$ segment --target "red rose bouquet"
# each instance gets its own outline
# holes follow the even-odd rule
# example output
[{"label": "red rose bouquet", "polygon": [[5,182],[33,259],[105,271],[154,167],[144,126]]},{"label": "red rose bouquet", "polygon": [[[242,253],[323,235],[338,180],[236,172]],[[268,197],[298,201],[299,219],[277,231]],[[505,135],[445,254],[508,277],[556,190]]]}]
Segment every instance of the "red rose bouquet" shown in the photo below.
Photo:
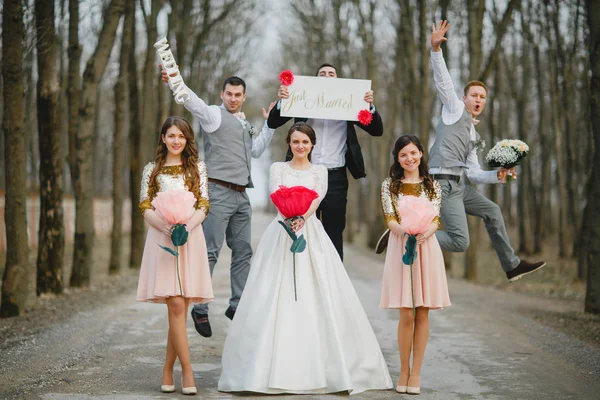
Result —
[{"label": "red rose bouquet", "polygon": [[295,300],[297,301],[296,279],[295,268],[295,253],[299,253],[304,251],[306,247],[306,241],[303,235],[298,236],[291,228],[291,223],[295,220],[300,218],[303,219],[303,216],[310,207],[312,203],[319,196],[316,192],[303,186],[298,186],[288,187],[280,185],[279,189],[272,193],[270,196],[274,204],[285,219],[284,221],[279,221],[292,240],[292,244],[290,250],[293,254],[293,264],[294,284]]}]

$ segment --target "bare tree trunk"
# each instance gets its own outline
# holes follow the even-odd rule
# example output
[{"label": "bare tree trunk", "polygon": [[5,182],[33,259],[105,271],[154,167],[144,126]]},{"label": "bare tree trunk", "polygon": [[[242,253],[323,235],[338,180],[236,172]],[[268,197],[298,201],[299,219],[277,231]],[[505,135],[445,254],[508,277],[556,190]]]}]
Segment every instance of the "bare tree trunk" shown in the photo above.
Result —
[{"label": "bare tree trunk", "polygon": [[[157,101],[156,84],[158,80],[158,70],[156,60],[156,53],[153,46],[157,38],[157,16],[161,6],[161,0],[152,0],[150,14],[144,13],[144,18],[146,25],[147,42],[146,57],[143,70],[142,109],[142,116],[141,121],[143,134],[141,146],[141,155],[142,163],[155,159],[156,143],[155,138],[158,138],[158,128],[156,122],[158,107]],[[141,0],[142,10],[144,1]],[[138,180],[142,178],[137,177]]]},{"label": "bare tree trunk", "polygon": [[420,1],[419,3],[420,37],[420,78],[421,82],[420,93],[420,119],[419,123],[420,129],[420,139],[424,146],[425,153],[423,157],[427,157],[431,114],[430,116],[430,86],[429,82],[430,70],[429,62],[430,56],[430,49],[428,37],[429,27],[427,23],[427,10],[426,1]]},{"label": "bare tree trunk", "polygon": [[138,77],[135,51],[135,26],[136,22],[134,17],[133,24],[130,34],[131,49],[129,53],[128,90],[129,100],[129,180],[131,211],[131,229],[130,256],[129,267],[137,269],[141,264],[144,242],[144,221],[138,209],[141,186],[142,167],[140,158],[141,156],[141,148],[140,143],[141,137],[140,106],[139,102]]},{"label": "bare tree trunk", "polygon": [[[67,49],[68,45],[65,45],[67,13],[68,4],[68,0],[60,0],[60,22],[57,34],[58,34],[59,50],[58,48],[59,60],[59,92],[58,103],[60,118],[59,124],[60,138],[60,146],[62,155],[68,155],[68,134],[62,134],[68,132],[68,104],[67,99],[68,77],[68,69],[66,61]],[[61,160],[61,164],[63,180],[63,194],[69,192],[70,182],[70,175],[68,169],[68,164]]]},{"label": "bare tree trunk", "polygon": [[546,7],[547,32],[548,42],[550,43],[549,56],[549,61],[551,101],[551,107],[552,113],[551,117],[552,129],[554,136],[554,149],[556,160],[556,185],[558,189],[559,199],[559,238],[558,249],[559,257],[567,257],[568,229],[567,213],[568,209],[568,199],[565,161],[563,145],[564,142],[562,133],[560,117],[560,102],[561,102],[558,82],[559,82],[555,38],[552,37],[550,23],[553,17],[549,12],[548,7]]},{"label": "bare tree trunk", "polygon": [[55,16],[54,1],[36,0],[35,4],[37,40],[38,82],[37,99],[40,163],[39,174],[40,184],[40,211],[37,268],[37,294],[50,292],[58,294],[63,293],[63,277],[64,235],[62,161],[60,141],[60,117],[58,100],[59,92],[56,58],[57,39],[54,24]]},{"label": "bare tree trunk", "polygon": [[[365,47],[365,54],[367,78],[371,80],[372,84],[372,89],[375,93],[377,89],[375,56],[374,31],[375,22],[374,17],[377,6],[375,0],[370,0],[365,12],[360,8],[360,4],[356,1],[355,2],[360,21],[360,27],[359,31]],[[380,183],[382,179],[378,176],[379,166],[379,158],[380,150],[377,143],[372,140],[367,141],[369,171],[373,176],[367,182],[369,189],[367,207],[371,210],[376,210],[381,207],[380,198]],[[368,246],[374,248],[381,231],[382,221],[380,213],[368,213],[367,223],[368,239],[369,237]]]},{"label": "bare tree trunk", "polygon": [[[441,16],[441,20],[448,20],[448,12],[450,4],[450,0],[440,0]],[[443,42],[441,46],[442,50],[442,51],[445,56],[446,63],[449,69],[449,65],[448,61],[450,58],[450,54],[446,42]],[[449,38],[449,33],[447,33],[445,38]]]},{"label": "bare tree trunk", "polygon": [[25,122],[25,130],[26,134],[25,138],[27,151],[26,162],[28,164],[27,173],[27,190],[31,193],[39,192],[39,176],[38,169],[39,165],[38,154],[39,153],[38,140],[37,119],[35,116],[37,108],[36,103],[37,99],[36,78],[34,75],[34,42],[35,44],[34,29],[27,35],[32,37],[27,45],[28,50],[24,58],[25,86],[25,115],[30,117],[26,117]]},{"label": "bare tree trunk", "polygon": [[600,158],[597,154],[600,150],[600,10],[593,0],[586,0],[587,18],[589,30],[589,51],[591,70],[592,75],[590,100],[593,132],[595,148],[594,164],[588,186],[586,211],[583,213],[592,221],[589,233],[589,245],[586,253],[580,257],[580,262],[587,264],[587,286],[585,302],[585,312],[600,314],[600,193]]},{"label": "bare tree trunk", "polygon": [[[523,142],[529,143],[528,136],[529,126],[528,121],[526,116],[528,103],[530,102],[529,93],[521,88],[527,88],[531,86],[530,45],[533,41],[528,31],[527,21],[525,20],[523,11],[521,14],[521,24],[523,31],[523,39],[521,63],[522,67],[522,76],[520,82],[520,86],[521,90],[516,90],[517,98],[517,110],[518,128],[519,136]],[[531,198],[530,194],[531,174],[531,158],[527,157],[523,160],[522,167],[522,171],[523,179],[518,180],[518,191],[517,198],[519,242],[518,251],[526,254],[530,254],[532,245],[531,240],[531,222],[529,210]]]},{"label": "bare tree trunk", "polygon": [[30,279],[32,275],[28,259],[28,245],[26,211],[25,162],[26,155],[24,124],[23,55],[22,45],[24,37],[23,8],[20,0],[5,0],[3,4],[2,29],[2,65],[3,93],[3,129],[5,140],[5,160],[6,182],[5,213],[7,252],[2,284],[2,300],[0,310],[0,317],[9,317],[24,314],[33,284]]},{"label": "bare tree trunk", "polygon": [[564,136],[561,147],[564,154],[564,176],[569,177],[565,182],[568,202],[566,206],[567,220],[572,222],[565,227],[567,231],[567,237],[572,238],[572,250],[570,256],[575,257],[577,244],[579,239],[572,234],[577,231],[579,216],[576,197],[577,193],[576,187],[575,168],[576,163],[573,146],[574,117],[575,113],[573,99],[575,98],[573,77],[573,64],[579,33],[579,6],[575,11],[573,37],[573,49],[569,55],[566,43],[563,47],[563,38],[560,31],[559,15],[563,15],[560,1],[555,1],[552,24],[554,31],[557,67],[557,74],[561,83],[558,89],[561,93],[560,98],[562,112],[560,116]]},{"label": "bare tree trunk", "polygon": [[538,103],[538,127],[539,147],[541,150],[541,155],[540,159],[541,165],[541,173],[539,189],[534,191],[536,196],[535,204],[533,233],[534,241],[534,253],[540,253],[542,250],[543,239],[545,236],[545,221],[544,214],[549,212],[544,206],[548,197],[550,172],[551,162],[549,152],[549,145],[547,142],[547,133],[545,127],[547,117],[546,110],[545,92],[543,83],[545,80],[544,68],[540,59],[540,50],[537,44],[534,47],[534,60],[536,75],[536,80]]},{"label": "bare tree trunk", "polygon": [[79,119],[80,81],[80,62],[82,49],[79,40],[78,32],[79,26],[79,0],[69,0],[69,27],[68,32],[69,38],[68,53],[69,57],[68,74],[68,87],[67,91],[68,103],[68,126],[69,148],[68,160],[70,169],[71,183],[74,193],[75,179],[76,151],[77,134],[79,127]]},{"label": "bare tree trunk", "polygon": [[[112,173],[113,179],[113,222],[111,234],[111,252],[109,264],[109,274],[118,274],[120,269],[122,250],[121,240],[122,236],[123,202],[123,192],[124,186],[123,178],[124,164],[125,120],[127,104],[127,97],[130,65],[130,54],[132,51],[132,44],[135,14],[135,2],[128,1],[125,6],[119,69],[119,75],[114,87],[115,109],[115,128],[113,138],[113,169]],[[132,212],[138,211],[133,208]]]},{"label": "bare tree trunk", "polygon": [[[510,0],[502,17],[495,29],[496,42],[494,46],[478,79],[482,81],[485,81],[491,72],[501,51],[502,47],[501,43],[511,21],[512,13],[513,9],[519,5],[522,0]],[[485,7],[485,0],[469,0],[472,1],[479,1],[479,10],[480,14],[477,14],[478,20],[477,26],[480,30],[483,25],[483,10]],[[478,41],[482,41],[482,37],[480,34],[477,39]],[[470,23],[474,19],[470,18]],[[475,39],[472,35],[470,39]],[[472,63],[470,67],[475,67]]]},{"label": "bare tree trunk", "polygon": [[77,144],[75,186],[76,208],[75,235],[72,273],[70,282],[71,286],[89,286],[90,274],[95,236],[93,209],[92,165],[93,151],[93,128],[96,110],[94,102],[97,88],[109,58],[119,21],[124,9],[125,0],[112,0],[104,15],[102,28],[95,51],[88,62],[83,76],[81,102],[79,110],[81,119],[79,129],[77,133]]},{"label": "bare tree trunk", "polygon": [[418,125],[421,120],[420,116],[422,109],[419,100],[409,94],[412,93],[418,93],[421,89],[418,84],[419,80],[418,74],[419,70],[417,60],[417,48],[414,39],[414,27],[412,10],[412,6],[409,0],[399,0],[399,4],[401,11],[401,32],[403,33],[405,46],[404,53],[404,57],[406,58],[408,79],[405,81],[408,89],[406,94],[407,102],[410,106],[410,112],[404,116],[410,118],[405,125],[409,125],[410,132],[420,132]]},{"label": "bare tree trunk", "polygon": [[93,113],[94,117],[93,123],[92,144],[92,160],[91,164],[92,174],[91,188],[92,188],[93,197],[98,197],[102,196],[102,186],[101,181],[103,165],[105,162],[105,153],[101,144],[102,140],[102,115],[101,115],[103,100],[103,91],[100,86],[95,92],[95,98],[93,102],[95,109]]}]

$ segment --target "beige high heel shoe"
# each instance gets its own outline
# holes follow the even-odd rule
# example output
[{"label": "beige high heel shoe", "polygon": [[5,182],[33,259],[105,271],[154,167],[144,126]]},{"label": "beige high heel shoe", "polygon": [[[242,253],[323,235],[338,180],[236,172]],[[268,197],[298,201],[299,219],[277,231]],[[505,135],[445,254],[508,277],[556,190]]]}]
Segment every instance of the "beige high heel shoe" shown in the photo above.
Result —
[{"label": "beige high heel shoe", "polygon": [[161,392],[166,393],[171,393],[175,392],[175,385],[161,385]]},{"label": "beige high heel shoe", "polygon": [[[407,386],[405,385],[397,385],[396,387],[396,391],[399,393],[407,393]],[[400,378],[399,379],[400,381]]]},{"label": "beige high heel shoe", "polygon": [[191,387],[184,387],[183,384],[183,377],[181,380],[182,392],[182,394],[187,395],[196,395],[197,393],[197,389],[195,386]]},{"label": "beige high heel shoe", "polygon": [[420,393],[420,376],[410,376],[408,382],[407,390],[406,393],[413,395],[419,395]]}]

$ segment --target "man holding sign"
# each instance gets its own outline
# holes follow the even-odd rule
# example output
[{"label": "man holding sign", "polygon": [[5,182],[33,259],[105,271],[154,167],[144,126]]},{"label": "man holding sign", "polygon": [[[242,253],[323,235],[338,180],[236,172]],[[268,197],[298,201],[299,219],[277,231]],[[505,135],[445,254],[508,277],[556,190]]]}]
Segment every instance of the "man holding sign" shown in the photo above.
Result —
[{"label": "man holding sign", "polygon": [[[355,124],[372,136],[383,136],[383,125],[381,117],[373,105],[373,92],[370,88],[370,81],[356,81],[356,88],[366,83],[366,92],[363,99],[373,119],[367,126],[356,120],[357,113],[351,108],[361,104],[352,94],[337,94],[326,98],[328,84],[318,79],[325,91],[315,94],[306,89],[295,87],[280,86],[278,96],[280,100],[270,113],[268,119],[268,127],[273,128],[280,127],[292,118],[297,122],[305,121],[315,129],[317,139],[312,154],[312,163],[328,167],[328,192],[318,208],[317,214],[340,256],[343,260],[343,233],[346,223],[346,214],[348,181],[346,167],[355,179],[366,177],[364,161],[355,128]],[[320,78],[338,78],[336,68],[330,64],[323,64],[318,68],[316,76]],[[291,154],[289,150],[285,160],[291,160]],[[349,84],[354,80],[344,80]]]}]

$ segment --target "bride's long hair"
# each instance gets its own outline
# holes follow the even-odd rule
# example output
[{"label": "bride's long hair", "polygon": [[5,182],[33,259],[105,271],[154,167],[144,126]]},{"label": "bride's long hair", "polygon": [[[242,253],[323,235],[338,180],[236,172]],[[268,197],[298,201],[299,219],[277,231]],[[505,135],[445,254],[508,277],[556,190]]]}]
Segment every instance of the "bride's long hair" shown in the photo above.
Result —
[{"label": "bride's long hair", "polygon": [[312,144],[312,148],[308,155],[308,160],[311,161],[312,153],[313,149],[316,144],[316,135],[314,129],[308,124],[304,122],[297,122],[291,126],[289,130],[286,138],[286,142],[288,146],[288,151],[292,152],[291,151],[290,143],[291,141],[291,136],[293,132],[297,131],[306,134],[309,138]]}]

